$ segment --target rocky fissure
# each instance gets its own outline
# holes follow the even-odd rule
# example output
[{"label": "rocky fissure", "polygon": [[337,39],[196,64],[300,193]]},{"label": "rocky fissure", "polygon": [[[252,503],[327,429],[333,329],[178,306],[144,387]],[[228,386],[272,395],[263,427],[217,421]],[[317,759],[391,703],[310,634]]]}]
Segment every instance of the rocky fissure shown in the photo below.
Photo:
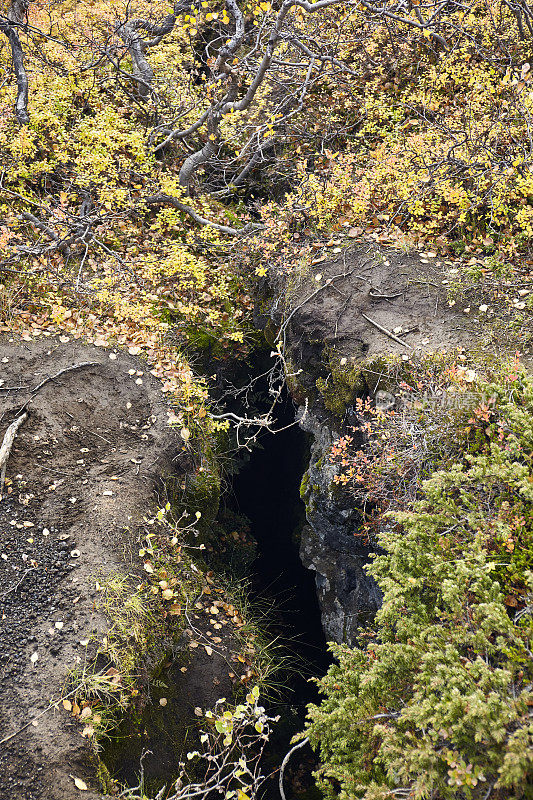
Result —
[{"label": "rocky fissure", "polygon": [[[121,730],[127,748],[109,748],[105,759],[112,772],[131,786],[144,750],[156,741],[163,743],[145,763],[156,785],[161,785],[194,737],[195,713],[257,680],[254,646],[242,645],[242,619],[230,599],[218,599],[212,564],[234,567],[238,560],[250,582],[253,603],[267,599],[273,611],[265,627],[266,635],[292,649],[301,678],[286,678],[292,688],[277,701],[286,726],[276,761],[303,720],[302,712],[313,697],[307,678],[323,674],[329,663],[326,641],[355,643],[359,631],[380,609],[381,593],[365,569],[378,545],[357,535],[362,523],[361,509],[335,480],[339,468],[329,459],[333,443],[347,434],[359,439],[357,401],[367,396],[375,408],[394,410],[398,402],[395,390],[405,364],[439,350],[507,350],[501,330],[490,331],[448,299],[445,265],[434,259],[373,248],[355,248],[311,271],[271,276],[268,289],[258,303],[257,321],[275,354],[283,353],[287,387],[277,411],[280,434],[266,433],[229,481],[211,449],[194,452],[194,446],[168,426],[168,410],[158,384],[141,360],[116,348],[103,349],[53,338],[21,343],[12,339],[3,342],[2,418],[5,430],[29,396],[31,409],[10,454],[6,496],[0,508],[3,646],[0,662],[5,679],[0,693],[3,706],[0,798],[61,800],[71,796],[73,775],[88,784],[87,798],[117,787],[75,719],[61,707],[67,673],[92,664],[111,623],[98,606],[98,576],[126,571],[132,586],[151,587],[137,552],[146,559],[146,510],[162,502],[162,487],[173,485],[180,508],[201,514],[200,536],[189,543],[199,552],[195,561],[181,556],[180,579],[194,587],[178,623],[164,606],[153,649],[146,653],[139,676],[140,694]],[[33,398],[30,387],[74,363],[94,362],[82,371],[65,374]],[[170,576],[159,564],[154,591],[168,591]],[[109,783],[95,780],[97,764]]]},{"label": "rocky fissure", "polygon": [[332,492],[332,482],[336,469],[329,462],[329,454],[332,444],[340,435],[326,424],[322,424],[314,412],[300,413],[300,424],[313,438],[309,465],[302,484],[302,496],[306,504],[307,525],[302,528],[300,555],[303,565],[315,573],[316,590],[321,609],[321,620],[325,635],[328,641],[353,643],[359,627],[373,617],[381,602],[381,593],[373,580],[364,570],[373,548],[357,536],[361,523],[360,514],[348,498],[343,498],[341,492]]},{"label": "rocky fissure", "polygon": [[[299,406],[297,417],[301,428],[310,435],[310,462],[302,482],[302,497],[306,505],[307,524],[302,528],[300,553],[303,564],[315,574],[324,632],[328,640],[353,644],[359,627],[372,618],[382,602],[379,589],[364,569],[376,545],[357,536],[362,516],[352,497],[333,482],[339,468],[330,461],[331,444],[346,434],[359,438],[356,399],[369,397],[374,407],[385,411],[396,408],[396,390],[401,377],[402,365],[439,351],[483,352],[488,347],[502,355],[512,349],[503,326],[490,331],[480,314],[466,314],[447,292],[454,273],[435,254],[405,253],[372,245],[347,250],[334,260],[284,275],[271,275],[269,316],[264,324],[274,346],[282,342],[289,374],[287,381],[292,396]],[[391,366],[395,361],[394,377],[391,381]]]}]

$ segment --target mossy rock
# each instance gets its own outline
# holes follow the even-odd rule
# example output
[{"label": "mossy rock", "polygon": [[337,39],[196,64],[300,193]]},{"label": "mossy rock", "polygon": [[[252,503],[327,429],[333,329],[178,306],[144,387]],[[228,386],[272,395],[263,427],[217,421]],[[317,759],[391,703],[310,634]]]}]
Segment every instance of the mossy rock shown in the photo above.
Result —
[{"label": "mossy rock", "polygon": [[306,471],[303,476],[301,481],[300,488],[300,497],[304,503],[308,495],[309,490],[309,486],[310,480],[309,471]]},{"label": "mossy rock", "polygon": [[96,762],[95,774],[102,792],[105,794],[116,794],[117,789],[117,785],[111,775],[109,770],[99,756],[96,756]]},{"label": "mossy rock", "polygon": [[[355,362],[346,359],[332,352],[329,357],[329,366],[330,372],[327,378],[317,378],[316,385],[326,409],[339,418],[344,417],[349,408],[355,404],[357,398],[374,397],[377,391],[384,391],[394,395],[398,390],[399,383],[403,380],[409,381],[412,369],[412,364],[402,360],[398,355],[382,355],[365,358]],[[435,354],[435,359],[442,359],[441,354]]]},{"label": "mossy rock", "polygon": [[338,417],[343,417],[348,407],[354,403],[356,398],[363,395],[366,389],[366,383],[359,363],[348,362],[346,358],[340,357],[332,351],[329,356],[329,375],[325,378],[319,377],[316,381],[316,386],[323,400],[326,409]]}]

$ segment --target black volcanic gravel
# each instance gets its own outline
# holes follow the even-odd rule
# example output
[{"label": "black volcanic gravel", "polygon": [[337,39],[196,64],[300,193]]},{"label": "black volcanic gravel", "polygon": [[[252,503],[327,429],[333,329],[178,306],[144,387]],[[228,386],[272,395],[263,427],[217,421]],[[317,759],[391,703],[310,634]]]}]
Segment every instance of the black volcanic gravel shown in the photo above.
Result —
[{"label": "black volcanic gravel", "polygon": [[[19,671],[23,661],[28,660],[23,649],[36,638],[29,633],[33,623],[45,609],[54,612],[53,602],[57,602],[56,586],[71,570],[74,565],[70,556],[71,542],[59,539],[57,529],[43,529],[31,512],[9,497],[0,504],[0,637],[2,644],[0,651],[0,676],[13,678]],[[24,526],[24,522],[33,523],[33,527]]]}]

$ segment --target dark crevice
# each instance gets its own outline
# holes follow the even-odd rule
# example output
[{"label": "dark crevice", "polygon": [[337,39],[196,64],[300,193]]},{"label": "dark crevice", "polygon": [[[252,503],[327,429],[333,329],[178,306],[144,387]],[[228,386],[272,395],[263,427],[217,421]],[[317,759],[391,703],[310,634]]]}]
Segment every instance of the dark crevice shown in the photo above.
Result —
[{"label": "dark crevice", "polygon": [[[239,456],[222,498],[217,522],[221,544],[220,553],[210,550],[214,568],[234,581],[244,578],[252,611],[256,615],[265,640],[274,643],[273,662],[279,658],[280,668],[273,678],[273,685],[264,685],[262,701],[271,715],[280,715],[264,754],[263,772],[272,775],[263,788],[260,800],[279,800],[277,773],[294,734],[302,730],[307,704],[319,700],[316,684],[312,679],[324,674],[331,661],[323,632],[313,573],[304,567],[299,557],[299,536],[305,521],[305,506],[300,496],[300,484],[309,461],[309,442],[306,434],[295,424],[295,406],[285,389],[282,400],[275,408],[275,434],[263,432],[256,447],[245,457]],[[171,655],[168,663],[151,683],[152,698],[146,709],[128,715],[113,736],[103,758],[115,777],[131,786],[137,781],[142,750],[151,750],[153,754],[144,760],[145,777],[150,788],[158,788],[175,777],[185,740],[185,748],[195,746],[194,707],[199,704],[196,678],[182,672],[182,660]],[[287,794],[294,800],[316,797],[312,776],[317,761],[309,748],[305,748],[289,767],[286,777]],[[254,548],[245,544],[242,557],[228,545],[233,531],[246,532],[245,539],[255,541],[255,557],[251,563],[249,557]],[[256,400],[258,412],[268,397],[268,391],[258,386]],[[160,695],[168,701],[162,709],[157,702]]]},{"label": "dark crevice", "polygon": [[250,526],[250,534],[257,543],[257,556],[251,568],[251,599],[260,603],[264,600],[272,607],[270,635],[278,636],[297,657],[298,671],[291,680],[292,701],[301,706],[315,698],[315,691],[308,681],[309,675],[323,674],[329,663],[325,639],[322,629],[313,573],[304,567],[299,557],[299,538],[301,529],[305,522],[305,506],[300,497],[300,483],[309,461],[309,448],[306,434],[294,422],[295,408],[287,394],[276,408],[276,427],[282,431],[274,434],[265,433],[247,462],[233,479],[231,492],[226,497],[226,507],[246,517]]},{"label": "dark crevice", "polygon": [[[309,443],[307,435],[295,424],[295,407],[287,392],[275,409],[277,434],[264,433],[248,460],[232,480],[231,490],[226,494],[224,511],[244,516],[249,524],[249,535],[257,542],[257,554],[250,571],[250,599],[258,605],[268,607],[266,626],[267,637],[281,643],[281,652],[287,654],[289,666],[275,677],[279,688],[267,702],[269,712],[280,717],[265,751],[263,769],[274,774],[264,787],[261,800],[279,800],[277,772],[295,734],[303,729],[307,703],[318,701],[318,691],[314,678],[324,675],[331,661],[322,627],[314,574],[303,566],[299,553],[300,532],[305,522],[305,506],[300,496],[301,481],[309,462]],[[321,796],[314,786],[312,772],[317,767],[316,758],[307,746],[287,768],[285,782],[288,797],[309,799]]]}]

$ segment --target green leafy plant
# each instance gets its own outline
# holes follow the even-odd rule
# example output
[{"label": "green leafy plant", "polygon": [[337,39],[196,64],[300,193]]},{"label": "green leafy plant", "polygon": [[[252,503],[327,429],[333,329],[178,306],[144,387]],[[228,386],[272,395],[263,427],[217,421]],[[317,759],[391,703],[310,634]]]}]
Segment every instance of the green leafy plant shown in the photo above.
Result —
[{"label": "green leafy plant", "polygon": [[[474,454],[466,452],[463,460],[435,473],[421,485],[420,497],[405,510],[389,512],[383,519],[379,541],[386,553],[376,556],[369,570],[383,591],[383,603],[372,629],[361,633],[359,647],[333,646],[337,661],[320,684],[325,700],[309,709],[308,733],[311,743],[320,748],[319,784],[328,797],[338,796],[371,800],[388,797],[445,798],[528,798],[533,774],[533,729],[531,711],[533,703],[532,615],[533,565],[533,381],[517,368],[484,386],[488,397],[496,396],[494,418],[484,421],[486,439]],[[520,518],[520,556],[515,560],[506,543],[513,534],[508,520],[514,513]]]}]

